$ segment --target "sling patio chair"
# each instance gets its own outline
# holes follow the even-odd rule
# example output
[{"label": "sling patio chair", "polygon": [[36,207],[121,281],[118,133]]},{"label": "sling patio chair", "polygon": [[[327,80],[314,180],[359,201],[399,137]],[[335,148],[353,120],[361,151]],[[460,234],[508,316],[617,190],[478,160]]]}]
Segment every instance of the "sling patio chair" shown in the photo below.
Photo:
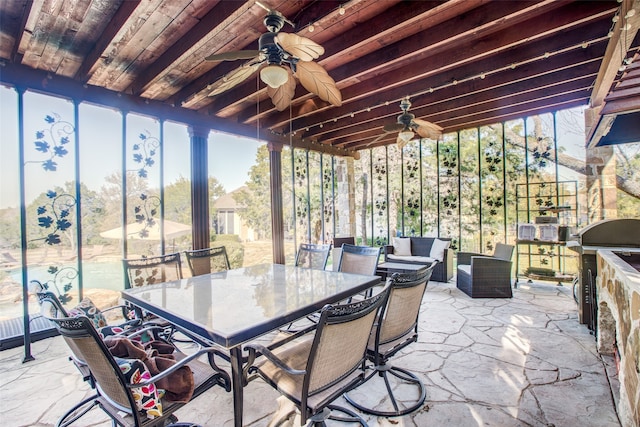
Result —
[{"label": "sling patio chair", "polygon": [[342,246],[342,254],[338,270],[342,272],[369,275],[375,275],[377,268],[381,251],[381,247],[374,247],[353,245],[344,243]]},{"label": "sling patio chair", "polygon": [[[138,258],[134,259],[123,259],[123,263],[125,270],[125,289],[170,281],[183,279],[180,253],[176,252],[159,256]],[[158,326],[162,326],[165,330],[163,336],[169,340],[175,340],[174,334],[176,329],[169,323],[161,319],[154,318],[136,307],[135,308],[138,317],[148,321],[153,321]]]},{"label": "sling patio chair", "polygon": [[[369,298],[357,302],[334,306],[328,305],[322,309],[315,333],[299,335],[293,339],[287,339],[277,342],[269,348],[263,345],[251,344],[247,346],[251,359],[255,357],[254,365],[249,369],[250,375],[256,373],[295,405],[300,417],[300,426],[308,421],[315,426],[324,426],[327,419],[357,423],[366,427],[366,421],[352,410],[331,404],[341,395],[362,383],[365,377],[363,368],[367,344],[373,323],[381,307],[386,301],[389,289],[388,284],[380,292]],[[336,413],[344,414],[339,417]]]},{"label": "sling patio chair", "polygon": [[125,279],[125,288],[129,288],[182,279],[182,270],[180,253],[170,253],[165,255],[132,259],[124,259],[123,264],[126,272]]},{"label": "sling patio chair", "polygon": [[203,249],[186,251],[184,252],[186,260],[192,276],[195,276],[228,270],[230,269],[230,265],[225,247],[222,246]]},{"label": "sling patio chair", "polygon": [[301,243],[298,250],[296,257],[295,265],[301,267],[324,270],[331,250],[331,245],[325,244],[315,244]]},{"label": "sling patio chair", "polygon": [[[169,426],[192,425],[187,423],[170,424],[178,421],[174,412],[215,385],[221,385],[220,376],[210,365],[197,359],[203,355],[208,355],[214,349],[200,347],[194,352],[188,355],[173,347],[171,353],[165,351],[162,357],[155,357],[153,362],[149,361],[148,353],[124,338],[120,341],[103,341],[90,319],[84,316],[77,317],[49,317],[65,340],[75,358],[86,363],[95,383],[95,394],[72,408],[60,418],[56,426],[65,427],[74,423],[95,406],[100,407],[112,420],[112,424],[125,427]],[[132,354],[139,353],[142,357],[131,358],[115,357],[112,353],[116,347],[119,351],[123,347],[132,349]],[[163,344],[166,351],[169,344]]]},{"label": "sling patio chair", "polygon": [[[325,245],[301,243],[296,256],[296,261],[295,265],[299,267],[324,270],[331,250],[331,245]],[[318,319],[317,313],[307,316],[306,318],[309,322],[302,320],[307,324],[303,327],[309,327],[313,328]],[[287,327],[281,329],[281,332],[292,333],[300,330],[301,323],[296,322],[296,327],[294,329],[294,323],[290,323]]]},{"label": "sling patio chair", "polygon": [[[374,365],[365,369],[373,369],[367,376],[363,385],[345,395],[345,399],[353,406],[366,413],[382,416],[401,416],[419,409],[426,399],[426,390],[424,384],[415,374],[404,368],[388,364],[388,360],[410,344],[418,340],[418,320],[422,301],[428,282],[437,263],[433,262],[428,268],[416,272],[404,273],[394,273],[389,281],[391,288],[387,303],[383,307],[371,333],[367,350],[367,358]],[[376,402],[375,407],[365,405],[365,401]]]},{"label": "sling patio chair", "polygon": [[[348,273],[368,275],[376,275],[378,265],[381,252],[381,247],[372,247],[347,244],[346,243],[342,245],[341,257],[339,262],[338,271]],[[370,291],[366,291],[364,296],[370,295]]]}]

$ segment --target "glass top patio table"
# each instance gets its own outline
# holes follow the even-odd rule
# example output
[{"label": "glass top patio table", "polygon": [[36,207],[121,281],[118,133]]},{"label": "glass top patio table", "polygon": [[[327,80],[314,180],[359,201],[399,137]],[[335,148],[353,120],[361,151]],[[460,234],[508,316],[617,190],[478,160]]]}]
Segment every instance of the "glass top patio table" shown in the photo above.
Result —
[{"label": "glass top patio table", "polygon": [[381,277],[312,269],[276,264],[261,264],[252,266],[135,288],[122,291],[123,299],[171,323],[195,339],[207,344],[214,343],[228,349],[230,353],[232,388],[234,397],[234,426],[242,426],[242,388],[246,383],[243,372],[242,344],[320,310],[324,305],[337,303],[377,285]]}]

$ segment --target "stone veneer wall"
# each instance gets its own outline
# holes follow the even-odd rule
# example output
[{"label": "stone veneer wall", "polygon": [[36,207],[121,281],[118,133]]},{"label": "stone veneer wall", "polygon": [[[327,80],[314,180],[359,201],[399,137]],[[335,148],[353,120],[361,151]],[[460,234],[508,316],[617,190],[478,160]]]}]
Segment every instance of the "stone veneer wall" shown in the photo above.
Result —
[{"label": "stone veneer wall", "polygon": [[640,273],[611,251],[607,250],[598,250],[597,255],[597,294],[598,306],[597,339],[598,351],[602,354],[613,354],[617,345],[620,358],[618,377],[620,385],[618,406],[617,410],[621,421],[624,426],[640,426]]}]

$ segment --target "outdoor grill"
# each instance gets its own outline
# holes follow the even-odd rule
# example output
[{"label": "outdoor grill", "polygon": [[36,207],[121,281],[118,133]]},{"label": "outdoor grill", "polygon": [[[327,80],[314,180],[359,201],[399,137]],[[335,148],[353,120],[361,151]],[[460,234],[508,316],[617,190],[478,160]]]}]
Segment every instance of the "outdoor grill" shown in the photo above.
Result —
[{"label": "outdoor grill", "polygon": [[579,270],[574,292],[579,311],[579,319],[581,324],[586,324],[590,330],[595,331],[597,310],[597,304],[595,290],[595,279],[598,274],[597,270],[596,253],[599,249],[608,249],[620,254],[635,253],[640,253],[640,219],[609,219],[594,223],[578,231],[567,243],[567,247],[579,254]]}]

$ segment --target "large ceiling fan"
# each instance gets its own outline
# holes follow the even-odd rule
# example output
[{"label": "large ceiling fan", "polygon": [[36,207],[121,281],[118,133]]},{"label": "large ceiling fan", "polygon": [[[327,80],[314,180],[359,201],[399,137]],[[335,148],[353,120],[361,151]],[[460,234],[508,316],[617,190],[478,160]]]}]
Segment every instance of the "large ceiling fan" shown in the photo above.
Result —
[{"label": "large ceiling fan", "polygon": [[214,96],[230,89],[247,79],[260,68],[260,79],[267,84],[267,91],[277,109],[281,112],[289,106],[294,96],[297,78],[305,89],[315,94],[321,99],[335,106],[340,106],[342,102],[341,94],[334,81],[323,67],[312,61],[324,53],[324,48],[310,39],[295,34],[279,32],[285,23],[295,26],[278,12],[270,9],[256,1],[257,4],[268,12],[264,19],[264,23],[268,31],[259,37],[259,50],[243,50],[210,55],[205,59],[211,61],[230,61],[242,59],[251,59],[249,61],[229,73],[211,85],[209,96]]},{"label": "large ceiling fan", "polygon": [[428,138],[436,140],[441,137],[443,128],[433,123],[423,120],[415,118],[415,115],[408,112],[411,106],[410,97],[405,97],[400,104],[402,112],[397,118],[397,122],[393,124],[388,124],[383,127],[384,133],[372,141],[369,145],[371,145],[384,137],[389,133],[398,132],[396,141],[401,150],[408,142],[412,140],[416,133],[423,138]]}]

